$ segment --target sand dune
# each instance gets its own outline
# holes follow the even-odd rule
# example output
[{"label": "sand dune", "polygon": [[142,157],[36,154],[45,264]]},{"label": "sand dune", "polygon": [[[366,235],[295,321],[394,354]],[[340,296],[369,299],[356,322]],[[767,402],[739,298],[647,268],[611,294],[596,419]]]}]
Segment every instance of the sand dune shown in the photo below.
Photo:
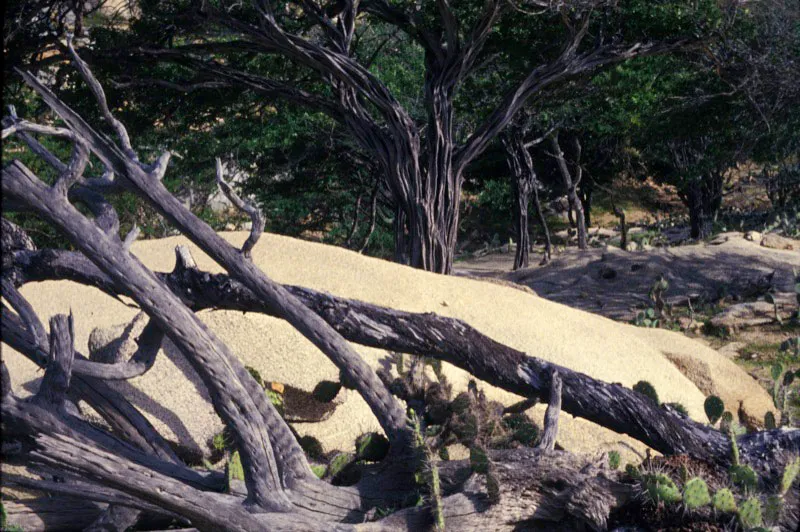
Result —
[{"label": "sand dune", "polygon": [[[753,379],[716,351],[673,332],[638,328],[554,303],[517,289],[477,280],[427,273],[338,248],[275,235],[264,235],[253,251],[253,259],[272,279],[407,311],[432,312],[461,319],[496,340],[533,355],[586,373],[596,378],[629,386],[642,379],[652,382],[664,402],[681,401],[694,419],[705,420],[702,405],[707,393],[717,393],[731,406],[743,401],[746,412],[757,420],[772,406],[769,396]],[[259,370],[265,379],[288,383],[310,391],[322,379],[336,380],[339,372],[327,358],[286,323],[267,316],[228,311],[203,311],[199,315],[245,363]],[[208,452],[208,440],[222,428],[200,381],[181,354],[167,342],[151,372],[119,386],[164,435]],[[137,311],[93,289],[68,282],[46,282],[27,285],[22,290],[44,321],[53,314],[74,311],[77,347],[85,353],[92,328],[116,326],[131,319]],[[355,392],[347,392],[344,403],[327,422],[295,425],[298,432],[319,437],[326,449],[351,449],[356,435],[379,426],[367,406]],[[629,456],[631,448],[642,453],[642,444],[582,420],[563,415],[558,444],[575,452],[595,452],[616,448]],[[137,242],[132,251],[153,270],[168,271],[174,266],[174,246],[188,243],[183,237]],[[36,390],[36,381],[42,375],[33,364],[4,345],[3,357],[10,369],[15,392],[23,396]],[[388,357],[381,350],[354,346],[374,368]],[[449,365],[445,371],[457,389],[465,386],[469,375]],[[199,268],[220,272],[220,268],[190,243]],[[507,403],[519,400],[515,395],[486,386],[488,396]],[[241,244],[247,235],[240,232],[223,234],[232,243]],[[532,414],[541,421],[544,405],[533,408]]]}]

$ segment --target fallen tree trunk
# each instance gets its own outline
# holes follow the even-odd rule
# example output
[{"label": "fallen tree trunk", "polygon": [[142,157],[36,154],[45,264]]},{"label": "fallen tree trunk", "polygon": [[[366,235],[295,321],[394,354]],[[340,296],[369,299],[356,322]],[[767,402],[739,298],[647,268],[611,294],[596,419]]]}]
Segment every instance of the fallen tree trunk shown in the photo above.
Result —
[{"label": "fallen tree trunk", "polygon": [[[550,375],[555,368],[563,379],[563,410],[569,413],[630,436],[665,454],[683,454],[724,465],[729,465],[729,438],[719,431],[656,405],[646,397],[621,385],[602,382],[564,367],[533,357],[493,340],[462,321],[429,313],[412,313],[347,299],[296,286],[286,286],[287,291],[316,313],[349,341],[371,347],[440,359],[463,369],[490,384],[520,395],[548,401]],[[194,311],[210,308],[258,312],[280,317],[280,313],[267,305],[240,283],[225,274],[213,274],[199,270],[186,257],[186,251],[180,251],[175,270],[156,275]],[[113,282],[79,253],[53,250],[16,252],[14,262],[18,269],[17,278],[24,282],[65,279],[96,287],[113,296],[123,295]],[[791,447],[800,450],[800,433],[788,436]]]}]

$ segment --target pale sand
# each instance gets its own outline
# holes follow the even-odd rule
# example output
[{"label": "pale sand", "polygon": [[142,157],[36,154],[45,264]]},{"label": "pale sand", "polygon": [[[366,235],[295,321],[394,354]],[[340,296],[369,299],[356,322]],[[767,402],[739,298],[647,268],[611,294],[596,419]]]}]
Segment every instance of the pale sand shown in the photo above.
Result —
[{"label": "pale sand", "polygon": [[[253,251],[253,259],[272,279],[407,311],[432,312],[461,319],[499,342],[601,379],[629,386],[642,379],[652,382],[664,402],[683,402],[693,418],[704,421],[703,402],[708,391],[716,391],[729,406],[742,400],[749,415],[758,420],[772,407],[770,397],[754,380],[719,353],[676,333],[638,328],[554,303],[517,289],[481,281],[423,272],[339,248],[266,234]],[[203,311],[199,315],[246,364],[259,370],[265,379],[288,383],[311,391],[320,379],[336,380],[339,372],[327,358],[283,321],[258,314],[223,311]],[[120,386],[163,434],[207,451],[208,440],[222,428],[195,373],[170,344],[147,374]],[[49,316],[74,310],[77,347],[85,354],[89,335],[93,327],[109,327],[128,321],[138,312],[93,289],[66,282],[49,282],[26,285],[23,291],[45,323]],[[379,427],[362,398],[350,390],[343,405],[324,423],[295,425],[299,433],[318,437],[326,449],[351,450],[356,435]],[[619,449],[627,459],[634,459],[629,447],[642,454],[644,445],[585,421],[563,414],[558,441],[560,446],[579,453]],[[137,242],[132,249],[144,264],[160,272],[173,269],[175,245],[189,243],[184,237]],[[22,396],[36,389],[35,379],[41,376],[32,363],[3,345],[3,356],[10,369],[15,391]],[[387,355],[377,349],[353,346],[375,368]],[[446,365],[447,376],[457,390],[467,385],[467,373]],[[193,245],[189,244],[200,269],[222,271]],[[520,398],[486,385],[487,395],[508,404]],[[240,244],[248,235],[241,232],[222,234],[230,242]],[[545,405],[538,405],[531,413],[541,422]],[[670,356],[688,369],[685,377],[671,360]]]}]

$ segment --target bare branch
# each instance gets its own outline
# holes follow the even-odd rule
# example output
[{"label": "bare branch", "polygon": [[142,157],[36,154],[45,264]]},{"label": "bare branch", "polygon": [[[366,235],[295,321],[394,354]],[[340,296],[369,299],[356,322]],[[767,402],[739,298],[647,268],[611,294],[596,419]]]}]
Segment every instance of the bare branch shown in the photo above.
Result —
[{"label": "bare branch", "polygon": [[245,258],[250,258],[252,249],[256,244],[260,238],[265,225],[265,220],[261,211],[254,203],[242,200],[233,189],[224,179],[224,169],[220,158],[216,157],[216,175],[217,183],[220,189],[236,208],[244,212],[250,216],[252,224],[250,235],[243,245],[241,251]]},{"label": "bare branch", "polygon": [[558,422],[561,409],[561,404],[562,382],[557,369],[552,371],[550,383],[550,394],[549,403],[545,414],[544,425],[544,430],[541,441],[538,443],[537,448],[545,450],[554,450],[558,432]]},{"label": "bare branch", "polygon": [[138,163],[138,157],[132,146],[128,133],[124,125],[114,117],[109,108],[104,90],[92,73],[88,66],[80,57],[75,50],[72,43],[72,36],[68,34],[67,41],[67,47],[74,63],[76,67],[94,95],[105,119],[118,135],[123,151],[129,158]]},{"label": "bare branch", "polygon": [[39,403],[55,410],[63,409],[64,400],[70,384],[74,355],[74,320],[71,312],[69,316],[61,314],[54,316],[50,319],[50,358],[38,391],[35,398]]}]

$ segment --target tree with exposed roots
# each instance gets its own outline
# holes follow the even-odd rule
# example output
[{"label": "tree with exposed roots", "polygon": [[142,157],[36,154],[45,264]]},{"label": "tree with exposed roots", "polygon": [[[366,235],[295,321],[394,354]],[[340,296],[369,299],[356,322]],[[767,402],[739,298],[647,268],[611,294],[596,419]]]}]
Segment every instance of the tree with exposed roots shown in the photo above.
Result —
[{"label": "tree with exposed roots", "polygon": [[[24,464],[35,476],[2,475],[3,485],[39,490],[50,495],[40,508],[75,519],[76,499],[105,503],[86,530],[123,530],[143,521],[209,530],[420,530],[432,527],[503,529],[531,526],[603,529],[611,512],[636,498],[635,488],[602,465],[554,448],[560,409],[636,438],[663,454],[685,454],[714,468],[731,465],[731,441],[726,435],[621,385],[605,383],[499,344],[460,321],[431,314],[407,313],[273,282],[248,257],[264,228],[260,211],[236,195],[218,166],[218,184],[234,204],[252,217],[253,230],[241,250],[231,246],[173,196],[161,183],[170,159],[167,151],[150,164],[140,160],[124,125],[111,113],[101,86],[69,44],[72,59],[97,100],[100,112],[119,140],[100,134],[29,72],[21,77],[65,123],[63,127],[31,123],[13,114],[4,119],[2,137],[16,136],[58,174],[53,183],[45,182],[19,160],[11,160],[1,169],[4,210],[29,210],[62,232],[77,250],[37,249],[21,229],[4,218],[2,240],[2,341],[46,370],[37,393],[24,400],[14,395],[6,365],[1,366],[3,462]],[[389,442],[389,452],[381,462],[367,468],[355,487],[336,487],[317,478],[295,436],[253,377],[220,338],[200,321],[195,312],[210,306],[266,313],[286,320],[336,364],[347,382],[368,402]],[[538,447],[488,451],[481,471],[459,460],[434,464],[426,447],[424,420],[391,393],[389,385],[359,357],[348,342],[438,359],[461,367],[483,381],[531,399],[549,402],[543,436]],[[141,376],[153,366],[163,339],[168,337],[197,371],[241,458],[244,485],[232,485],[222,473],[189,467],[111,382]],[[18,288],[26,282],[66,279],[134,300],[148,320],[132,358],[111,364],[90,360],[75,350],[72,317],[53,316],[48,332]],[[117,214],[107,199],[124,190],[143,198],[226,271],[223,275],[200,271],[185,249],[179,249],[173,272],[151,272],[129,250],[137,232],[120,238]],[[800,431],[775,430],[740,436],[737,457],[772,483],[781,472],[780,465],[800,450]],[[43,135],[64,139],[73,146],[69,162],[63,162],[36,139]],[[424,505],[402,507],[418,484],[420,471],[429,480],[430,496]],[[73,405],[83,399],[110,425],[110,431],[87,421]],[[106,166],[101,177],[85,176],[90,155]],[[397,508],[396,512],[381,518],[377,508]],[[5,502],[11,518],[25,518]]]}]

